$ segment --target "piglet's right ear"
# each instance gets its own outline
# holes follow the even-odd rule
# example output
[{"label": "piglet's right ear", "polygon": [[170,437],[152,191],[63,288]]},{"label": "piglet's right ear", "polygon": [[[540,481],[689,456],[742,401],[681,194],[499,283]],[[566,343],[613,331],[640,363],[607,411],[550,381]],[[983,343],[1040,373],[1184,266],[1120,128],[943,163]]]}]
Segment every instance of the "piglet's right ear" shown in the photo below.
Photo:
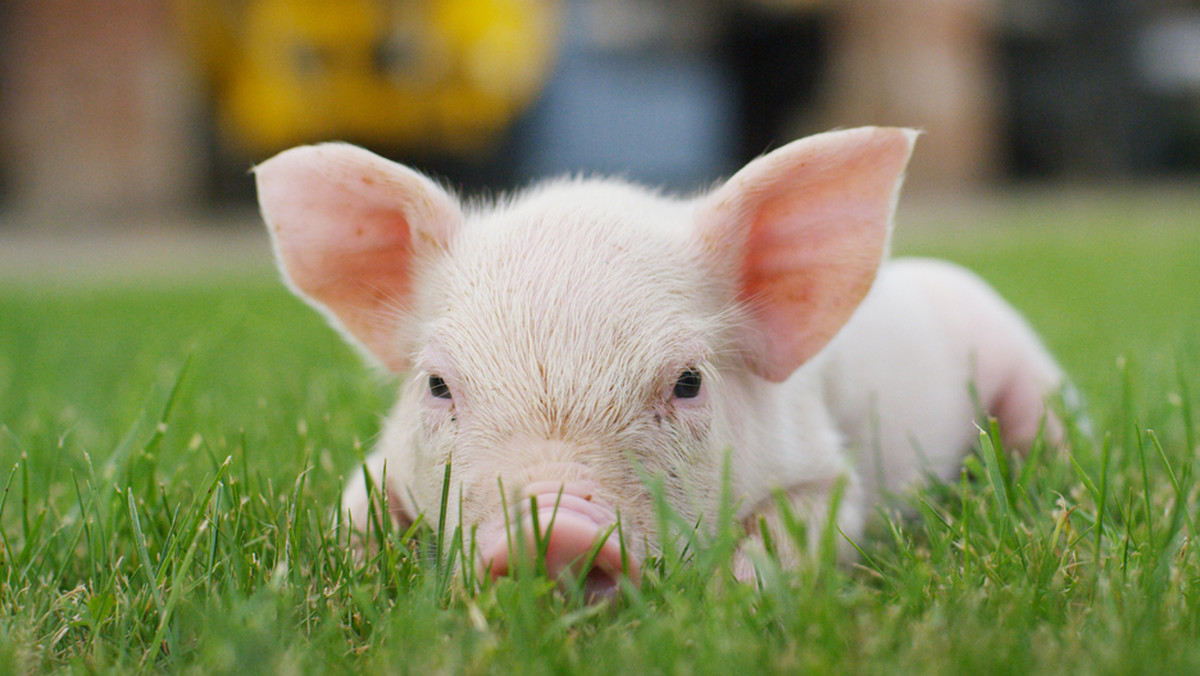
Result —
[{"label": "piglet's right ear", "polygon": [[270,233],[280,269],[293,291],[330,317],[331,322],[388,368],[396,372],[409,367],[409,351],[400,339],[398,323],[413,299],[415,259],[445,247],[464,218],[456,199],[423,175],[357,147],[343,144],[325,144],[288,149],[254,169],[261,211]]}]

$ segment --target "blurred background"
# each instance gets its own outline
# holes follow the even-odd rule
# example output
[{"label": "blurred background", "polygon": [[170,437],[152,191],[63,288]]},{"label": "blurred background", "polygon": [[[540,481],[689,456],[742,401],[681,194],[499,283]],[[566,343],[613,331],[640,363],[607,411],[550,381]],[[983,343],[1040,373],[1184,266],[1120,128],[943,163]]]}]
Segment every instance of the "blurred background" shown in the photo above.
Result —
[{"label": "blurred background", "polygon": [[562,172],[603,172],[686,191],[707,185],[764,151],[815,131],[866,124],[911,125],[925,130],[909,175],[909,189],[932,194],[963,193],[1016,182],[1101,182],[1170,178],[1187,183],[1200,175],[1200,1],[1182,0],[0,0],[0,204],[0,230],[18,222],[71,232],[139,219],[179,225],[189,218],[156,219],[155,214],[206,213],[253,203],[249,166],[295,144],[334,139],[351,141],[429,172],[467,191],[508,187]]}]

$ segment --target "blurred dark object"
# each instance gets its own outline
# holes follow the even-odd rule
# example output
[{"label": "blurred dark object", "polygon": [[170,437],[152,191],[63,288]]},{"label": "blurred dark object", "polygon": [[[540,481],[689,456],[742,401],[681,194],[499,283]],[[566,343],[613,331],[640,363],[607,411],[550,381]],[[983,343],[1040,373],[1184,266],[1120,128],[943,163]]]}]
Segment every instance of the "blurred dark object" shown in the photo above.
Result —
[{"label": "blurred dark object", "polygon": [[908,172],[909,185],[950,189],[972,188],[998,176],[999,86],[992,53],[993,21],[988,0],[961,2],[936,0],[748,0],[725,3],[729,20],[724,23],[723,50],[736,76],[741,124],[740,162],[790,140],[829,129],[865,125],[907,126],[926,130]]},{"label": "blurred dark object", "polygon": [[766,9],[755,3],[735,3],[729,10],[722,37],[722,52],[732,71],[738,102],[737,117],[741,121],[736,162],[740,165],[786,142],[797,116],[817,106],[821,83],[829,76],[830,36],[831,14],[823,4],[788,12]]},{"label": "blurred dark object", "polygon": [[725,53],[734,73],[740,104],[742,160],[787,140],[829,128],[869,124],[907,125],[925,130],[909,172],[910,184],[943,190],[977,187],[1002,178],[1114,179],[1200,171],[1200,6],[1193,0],[977,0],[958,2],[939,0],[750,0],[726,3],[731,19],[725,23]]},{"label": "blurred dark object", "polygon": [[1006,78],[1007,106],[1007,144],[1012,173],[1019,177],[1115,177],[1200,169],[1200,8],[1185,2],[1128,2],[1124,0],[1030,0],[1006,2],[1001,29],[1000,67]]},{"label": "blurred dark object", "polygon": [[1136,59],[1140,73],[1150,95],[1158,102],[1155,126],[1157,133],[1151,139],[1152,146],[1150,161],[1160,168],[1170,171],[1200,171],[1200,5],[1193,4],[1191,12],[1182,10],[1163,14],[1145,25],[1138,34]]}]

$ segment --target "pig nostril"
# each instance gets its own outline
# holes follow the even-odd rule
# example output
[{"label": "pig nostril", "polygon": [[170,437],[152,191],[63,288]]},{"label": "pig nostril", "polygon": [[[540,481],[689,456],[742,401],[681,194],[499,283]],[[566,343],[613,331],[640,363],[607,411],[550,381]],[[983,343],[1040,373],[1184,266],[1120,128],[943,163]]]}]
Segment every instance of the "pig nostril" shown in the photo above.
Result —
[{"label": "pig nostril", "polygon": [[591,602],[601,601],[615,597],[618,587],[618,580],[614,574],[599,567],[594,566],[587,573],[582,582],[582,589],[585,599]]}]

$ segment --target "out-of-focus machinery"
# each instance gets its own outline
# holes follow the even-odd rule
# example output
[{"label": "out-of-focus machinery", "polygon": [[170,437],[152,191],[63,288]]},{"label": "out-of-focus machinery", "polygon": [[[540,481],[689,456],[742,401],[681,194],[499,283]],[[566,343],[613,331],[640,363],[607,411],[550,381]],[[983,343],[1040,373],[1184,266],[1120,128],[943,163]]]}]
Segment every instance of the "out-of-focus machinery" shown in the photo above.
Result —
[{"label": "out-of-focus machinery", "polygon": [[179,25],[212,92],[217,141],[230,154],[257,159],[294,144],[339,138],[416,154],[466,157],[492,149],[516,117],[532,102],[548,77],[556,48],[557,0],[175,0]]}]

